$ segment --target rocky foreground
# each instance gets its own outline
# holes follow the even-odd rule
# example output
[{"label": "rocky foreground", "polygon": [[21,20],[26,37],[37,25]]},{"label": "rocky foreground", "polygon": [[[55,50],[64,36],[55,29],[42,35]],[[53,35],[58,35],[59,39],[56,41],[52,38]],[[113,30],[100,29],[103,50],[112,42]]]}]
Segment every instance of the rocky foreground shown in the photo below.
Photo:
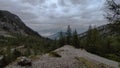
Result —
[{"label": "rocky foreground", "polygon": [[77,49],[71,46],[67,45],[65,46],[55,50],[54,52],[51,52],[41,56],[37,56],[36,60],[35,57],[32,61],[32,66],[21,66],[17,64],[17,61],[13,63],[6,67],[7,68],[27,68],[25,67],[30,68],[120,68],[117,66],[119,66],[118,62],[116,62],[111,60],[105,59],[107,58],[100,57],[96,55],[92,54],[88,52],[83,49]]}]

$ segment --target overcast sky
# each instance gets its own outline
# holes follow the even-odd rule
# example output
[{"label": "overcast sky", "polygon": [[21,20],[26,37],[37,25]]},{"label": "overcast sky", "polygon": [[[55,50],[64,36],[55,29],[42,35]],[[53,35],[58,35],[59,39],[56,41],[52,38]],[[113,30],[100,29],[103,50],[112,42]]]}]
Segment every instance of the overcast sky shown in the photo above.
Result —
[{"label": "overcast sky", "polygon": [[43,36],[48,36],[57,32],[62,31],[60,30],[65,31],[67,27],[67,25],[70,25],[72,29],[78,29],[76,30],[80,33],[86,30],[86,28],[87,30],[89,25],[94,25],[98,26],[107,23],[103,16],[104,12],[103,6],[104,8],[104,1],[106,0],[0,0],[0,10],[7,10],[17,15],[24,21],[26,25],[38,32]]}]

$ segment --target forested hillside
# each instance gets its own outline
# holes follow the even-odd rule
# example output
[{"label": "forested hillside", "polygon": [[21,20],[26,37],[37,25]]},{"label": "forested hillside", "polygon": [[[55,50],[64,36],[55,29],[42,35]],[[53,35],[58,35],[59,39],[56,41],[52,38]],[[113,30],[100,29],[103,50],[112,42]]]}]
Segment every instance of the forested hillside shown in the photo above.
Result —
[{"label": "forested hillside", "polygon": [[36,32],[31,29],[25,25],[19,17],[14,14],[11,13],[7,11],[0,10],[0,68],[1,68],[7,65],[15,60],[16,60],[16,58],[21,56],[25,56],[30,57],[28,56],[34,55],[34,56],[39,54],[39,55],[50,51],[55,49],[57,47],[53,46],[55,45],[54,41],[51,40],[47,38],[45,38],[41,36]]},{"label": "forested hillside", "polygon": [[113,60],[118,61],[120,62],[120,4],[118,4],[113,0],[109,1],[107,0],[106,4],[105,7],[106,5],[107,14],[105,16],[109,23],[110,24],[108,24],[98,27],[89,26],[89,28],[86,32],[81,34],[77,34],[77,32],[75,29],[74,34],[71,30],[70,26],[68,26],[67,33],[66,31],[67,36],[64,36],[61,31],[60,36],[59,43],[62,45],[67,44],[72,45],[77,48],[83,48],[92,53],[108,58]]}]

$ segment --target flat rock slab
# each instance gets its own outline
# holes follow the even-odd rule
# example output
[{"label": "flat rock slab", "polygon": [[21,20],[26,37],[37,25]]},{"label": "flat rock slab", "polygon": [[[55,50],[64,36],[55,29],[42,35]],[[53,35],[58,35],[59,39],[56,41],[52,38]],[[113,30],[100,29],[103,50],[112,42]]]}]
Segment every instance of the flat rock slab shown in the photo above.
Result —
[{"label": "flat rock slab", "polygon": [[[39,59],[36,60],[32,62],[32,64],[33,62],[32,67],[27,67],[28,68],[94,68],[92,67],[97,68],[119,68],[118,66],[118,62],[112,61],[113,60],[109,60],[105,58],[92,54],[88,52],[83,49],[77,49],[71,46],[67,45],[65,46],[55,50],[54,52],[55,52],[61,56],[62,57],[54,57],[49,55],[49,53],[41,56],[40,55]],[[14,63],[10,65],[5,68],[26,68],[26,67],[22,67],[17,65]]]}]

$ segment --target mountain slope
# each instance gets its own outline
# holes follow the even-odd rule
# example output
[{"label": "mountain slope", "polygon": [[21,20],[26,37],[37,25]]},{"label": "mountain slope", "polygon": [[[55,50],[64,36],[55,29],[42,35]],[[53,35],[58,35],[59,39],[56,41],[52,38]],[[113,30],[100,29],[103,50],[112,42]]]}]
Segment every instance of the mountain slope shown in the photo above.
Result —
[{"label": "mountain slope", "polygon": [[[51,51],[50,53],[40,56],[38,56],[40,57],[36,59],[38,60],[33,60],[32,63],[33,63],[32,67],[35,68],[119,68],[118,66],[118,62],[116,62],[111,60],[105,59],[107,58],[100,57],[96,55],[90,53],[86,51],[81,49],[77,49],[71,46],[67,45],[65,46],[55,50],[54,53],[58,54],[62,57],[55,56],[53,53],[53,56]],[[12,64],[6,67],[7,68],[11,68],[9,67],[14,68],[25,68],[18,65],[16,65],[16,62]]]},{"label": "mountain slope", "polygon": [[24,56],[22,55],[29,57],[27,56],[42,54],[55,49],[54,45],[52,40],[45,38],[41,36],[36,32],[31,29],[24,24],[24,22],[22,22],[22,21],[18,16],[11,13],[7,11],[0,10],[0,68],[4,68],[4,67],[17,59],[17,57]]},{"label": "mountain slope", "polygon": [[0,10],[0,35],[6,34],[9,33],[16,33],[24,35],[32,35],[41,36],[39,34],[31,29],[25,25],[21,19],[16,15],[9,12],[8,11]]},{"label": "mountain slope", "polygon": [[[105,24],[107,25],[103,25],[95,28],[100,32],[100,33],[102,36],[106,36],[114,34],[115,33],[111,32],[109,24]],[[80,34],[78,34],[80,38],[81,37],[85,37],[87,33],[87,32],[87,31]]]}]

